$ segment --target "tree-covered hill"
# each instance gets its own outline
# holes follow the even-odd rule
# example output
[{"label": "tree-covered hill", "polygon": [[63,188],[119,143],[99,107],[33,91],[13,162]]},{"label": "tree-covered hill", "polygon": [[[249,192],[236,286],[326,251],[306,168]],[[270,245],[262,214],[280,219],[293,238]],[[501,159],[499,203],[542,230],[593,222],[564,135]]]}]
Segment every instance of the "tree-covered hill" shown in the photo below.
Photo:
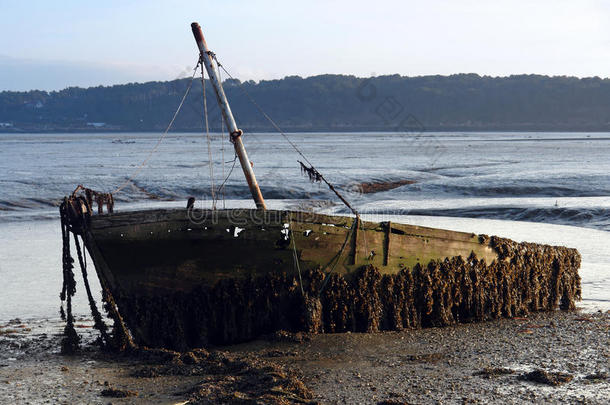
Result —
[{"label": "tree-covered hill", "polygon": [[[239,126],[247,131],[273,130],[271,126],[247,97],[246,92],[286,131],[413,130],[610,130],[610,79],[522,75],[506,77],[492,77],[473,74],[458,74],[449,76],[406,77],[397,75],[363,78],[341,75],[323,75],[306,78],[293,76],[282,79],[253,82],[225,81],[224,86]],[[0,93],[0,131],[158,131],[166,127],[191,79],[181,79],[168,82],[133,83],[106,87],[72,88],[54,92],[37,91]],[[200,80],[195,80],[189,96],[174,126],[174,130],[195,131],[202,129],[202,88]],[[212,129],[219,129],[220,121],[214,97],[208,83],[207,88]]]}]

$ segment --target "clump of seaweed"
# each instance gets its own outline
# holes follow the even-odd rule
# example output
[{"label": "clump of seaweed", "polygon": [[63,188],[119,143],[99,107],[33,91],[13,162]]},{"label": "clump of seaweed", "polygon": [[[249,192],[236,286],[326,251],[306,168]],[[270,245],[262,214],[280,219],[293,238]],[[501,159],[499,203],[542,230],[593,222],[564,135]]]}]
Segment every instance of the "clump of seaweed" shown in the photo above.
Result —
[{"label": "clump of seaweed", "polygon": [[159,363],[142,367],[133,372],[133,376],[143,378],[152,378],[164,375],[177,375],[204,376],[203,380],[198,384],[184,393],[189,399],[189,403],[200,404],[233,403],[266,403],[271,404],[312,403],[313,394],[293,371],[288,371],[281,366],[258,359],[237,357],[228,353],[218,352],[209,352],[203,349],[198,349],[184,353],[180,353],[167,350],[145,349],[139,349],[135,354],[143,360]]},{"label": "clump of seaweed", "polygon": [[119,398],[125,398],[129,397],[138,396],[138,392],[130,390],[112,388],[108,388],[101,391],[100,395],[104,397]]},{"label": "clump of seaweed", "polygon": [[302,275],[303,293],[294,272],[271,272],[263,276],[240,279],[223,279],[213,286],[199,286],[190,292],[155,296],[114,293],[116,302],[136,342],[151,347],[163,347],[181,351],[196,347],[245,341],[277,331],[318,333],[348,332],[370,332],[450,325],[458,323],[522,316],[534,311],[547,311],[557,309],[574,309],[581,292],[579,275],[580,255],[573,249],[526,243],[519,243],[492,236],[487,242],[499,253],[499,259],[488,264],[473,254],[466,259],[460,256],[403,269],[395,275],[382,274],[373,266],[366,266],[348,276],[337,274],[327,275],[321,270],[304,271]]},{"label": "clump of seaweed", "polygon": [[556,372],[550,372],[539,369],[535,369],[537,370],[519,376],[519,379],[548,385],[557,386],[572,381],[573,377],[572,375],[566,373]]},{"label": "clump of seaweed", "polygon": [[494,367],[492,368],[485,368],[479,371],[474,373],[473,375],[478,376],[489,379],[505,375],[515,374],[515,370],[507,368],[498,367]]},{"label": "clump of seaweed", "polygon": [[594,382],[600,382],[606,380],[610,378],[610,374],[607,373],[607,372],[599,371],[585,376],[584,378],[587,380]]}]

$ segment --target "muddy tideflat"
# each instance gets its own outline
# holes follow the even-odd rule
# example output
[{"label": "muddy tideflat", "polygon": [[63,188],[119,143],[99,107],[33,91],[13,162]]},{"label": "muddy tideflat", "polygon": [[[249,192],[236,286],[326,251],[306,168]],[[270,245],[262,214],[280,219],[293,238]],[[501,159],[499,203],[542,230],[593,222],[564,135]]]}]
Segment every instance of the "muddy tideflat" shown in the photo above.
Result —
[{"label": "muddy tideflat", "polygon": [[[484,403],[581,402],[603,404],[610,396],[610,313],[558,312],[533,314],[527,317],[435,328],[366,334],[356,333],[293,336],[288,334],[210,350],[210,356],[229,358],[237,364],[262,361],[270,365],[269,372],[273,377],[283,374],[272,367],[277,366],[298,377],[310,390],[314,401],[322,403]],[[211,369],[190,375],[160,375],[153,377],[134,377],[133,373],[143,367],[141,359],[103,354],[92,344],[96,336],[87,319],[76,320],[83,342],[83,351],[75,356],[67,357],[58,355],[61,323],[57,321],[16,321],[0,326],[0,399],[17,403],[183,403],[189,400],[191,389],[199,384],[199,392],[208,385],[216,390],[221,385],[225,395],[240,401],[248,401],[248,393],[232,382],[244,377],[244,369],[233,374],[228,369],[219,374]],[[102,391],[110,389],[133,394],[122,398],[102,397]],[[291,402],[281,389],[274,387],[266,397]],[[209,402],[200,396],[199,403]]]}]

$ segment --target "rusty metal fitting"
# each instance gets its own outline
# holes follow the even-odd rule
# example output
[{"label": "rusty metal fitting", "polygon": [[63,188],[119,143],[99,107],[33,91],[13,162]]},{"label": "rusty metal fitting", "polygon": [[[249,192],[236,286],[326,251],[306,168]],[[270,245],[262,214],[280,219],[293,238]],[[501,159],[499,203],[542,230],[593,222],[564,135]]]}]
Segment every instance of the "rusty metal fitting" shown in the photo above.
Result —
[{"label": "rusty metal fitting", "polygon": [[230,136],[231,142],[235,143],[236,139],[242,136],[243,132],[241,129],[237,129],[237,130],[231,133]]}]

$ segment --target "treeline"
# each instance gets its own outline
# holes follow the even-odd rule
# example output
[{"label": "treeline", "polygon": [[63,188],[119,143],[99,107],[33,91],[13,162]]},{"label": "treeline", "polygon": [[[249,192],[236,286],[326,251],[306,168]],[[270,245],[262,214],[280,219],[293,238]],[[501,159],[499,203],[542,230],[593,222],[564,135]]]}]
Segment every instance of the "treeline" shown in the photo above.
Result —
[{"label": "treeline", "polygon": [[[364,78],[342,75],[322,75],[305,78],[293,76],[279,80],[249,81],[242,83],[236,80],[226,80],[224,86],[239,126],[247,131],[268,131],[274,128],[250,101],[249,96],[286,131],[359,131],[374,130],[397,131],[454,130],[610,130],[610,79],[522,75],[506,77],[492,77],[473,74],[458,74],[449,76],[406,77],[397,75]],[[167,82],[154,82],[85,88],[69,88],[59,91],[0,92],[0,131],[158,131],[166,128],[191,79],[181,79]],[[203,125],[201,80],[195,80],[190,93],[174,125],[175,131],[200,131]],[[208,82],[206,88],[211,128],[218,129],[221,122],[215,100]]]}]

